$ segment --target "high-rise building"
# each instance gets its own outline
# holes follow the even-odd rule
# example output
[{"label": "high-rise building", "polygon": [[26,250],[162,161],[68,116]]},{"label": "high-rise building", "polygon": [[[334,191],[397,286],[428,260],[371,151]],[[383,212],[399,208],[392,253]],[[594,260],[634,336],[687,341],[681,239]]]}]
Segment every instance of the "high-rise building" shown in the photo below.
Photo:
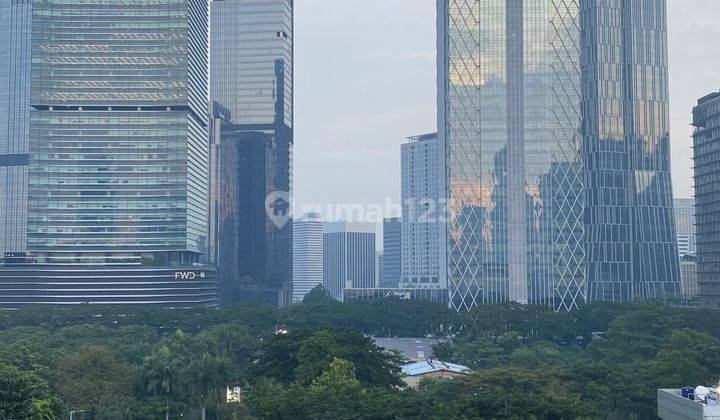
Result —
[{"label": "high-rise building", "polygon": [[694,149],[695,209],[697,228],[697,274],[698,292],[701,306],[705,308],[720,309],[720,182],[717,178],[720,174],[720,92],[715,92],[700,99],[693,111],[693,125],[695,129],[693,137]]},{"label": "high-rise building", "polygon": [[577,0],[438,0],[438,132],[441,154],[441,172],[446,174],[441,196],[449,198],[448,228],[441,232],[448,251],[441,255],[441,270],[446,270],[451,305],[458,310],[466,310],[478,304],[508,301],[548,305],[558,310],[569,310],[585,300],[585,267],[583,215],[584,201],[581,148],[580,12]]},{"label": "high-rise building", "polygon": [[674,210],[677,234],[678,250],[680,256],[696,253],[695,212],[695,200],[691,198],[689,199],[674,199]]},{"label": "high-rise building", "polygon": [[28,247],[43,263],[132,263],[147,258],[169,263],[198,261],[207,249],[207,70],[207,10],[203,0],[159,0],[150,6],[127,0],[96,2],[46,0],[33,5],[30,154],[28,216]]},{"label": "high-rise building", "polygon": [[[85,303],[152,304],[171,306],[208,306],[217,304],[217,284],[213,270],[195,265],[205,260],[208,248],[208,96],[207,3],[203,0],[158,0],[148,3],[131,0],[86,1],[82,0],[41,0],[32,3],[29,106],[27,250],[33,255],[15,259],[0,276],[0,305],[9,306],[30,303]],[[39,263],[31,266],[14,266],[18,261]],[[21,115],[14,123],[22,130]]]},{"label": "high-rise building", "polygon": [[0,5],[0,69],[0,261],[5,253],[26,252],[27,218],[27,206],[29,127],[30,103],[29,105],[31,40],[32,4],[31,0],[5,0]]},{"label": "high-rise building", "polygon": [[[292,223],[287,223],[292,180],[291,169],[293,142],[293,0],[215,0],[210,3],[211,24],[210,37],[211,64],[210,69],[210,99],[228,110],[230,115],[219,146],[218,173],[222,179],[219,200],[219,270],[222,284],[231,284],[234,293],[223,302],[261,302],[284,306],[290,303],[292,287]],[[276,201],[283,209],[267,210]]]},{"label": "high-rise building", "polygon": [[698,297],[698,287],[697,264],[697,257],[693,254],[686,254],[680,257],[681,281],[681,293],[683,299],[688,300],[696,301]]},{"label": "high-rise building", "polygon": [[402,253],[401,247],[402,241],[402,218],[396,217],[394,218],[385,218],[383,221],[383,246],[381,276],[378,277],[379,281],[378,287],[383,288],[397,288],[400,282]]},{"label": "high-rise building", "polygon": [[440,270],[441,254],[445,252],[441,242],[441,235],[444,200],[441,199],[442,178],[440,174],[440,160],[444,156],[438,143],[437,133],[408,137],[408,142],[401,145],[401,158],[402,231],[402,264],[400,288],[447,288],[445,272]]},{"label": "high-rise building", "polygon": [[325,223],[323,243],[323,285],[326,290],[334,299],[343,300],[343,289],[369,289],[375,287],[375,260],[376,256],[375,245],[375,224],[369,223],[340,221]]},{"label": "high-rise building", "polygon": [[301,218],[293,220],[293,303],[301,303],[306,295],[317,286],[323,284],[323,223],[320,214],[316,213],[307,213]]},{"label": "high-rise building", "polygon": [[668,86],[667,11],[666,0],[581,0],[583,103],[583,148],[587,194],[586,222],[588,301],[630,302],[637,298],[654,299],[674,298],[680,294],[680,275],[670,170]]}]

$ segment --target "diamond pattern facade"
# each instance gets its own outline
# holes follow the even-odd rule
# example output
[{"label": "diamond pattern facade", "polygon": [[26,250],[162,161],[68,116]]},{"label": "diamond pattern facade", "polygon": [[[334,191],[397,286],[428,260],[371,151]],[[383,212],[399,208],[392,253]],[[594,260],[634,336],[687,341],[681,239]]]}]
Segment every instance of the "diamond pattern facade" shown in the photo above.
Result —
[{"label": "diamond pattern facade", "polygon": [[445,147],[446,195],[449,199],[449,217],[446,235],[447,251],[445,261],[451,306],[459,310],[468,310],[479,304],[508,301],[549,305],[558,310],[570,310],[585,300],[584,207],[583,165],[581,155],[581,92],[579,6],[576,0],[438,0],[439,135]]}]

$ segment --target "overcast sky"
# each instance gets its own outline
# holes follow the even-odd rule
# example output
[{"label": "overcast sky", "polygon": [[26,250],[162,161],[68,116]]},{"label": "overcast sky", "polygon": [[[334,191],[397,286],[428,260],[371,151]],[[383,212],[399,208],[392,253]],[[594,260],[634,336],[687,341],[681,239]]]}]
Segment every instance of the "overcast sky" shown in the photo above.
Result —
[{"label": "overcast sky", "polygon": [[[296,0],[295,5],[295,151],[294,182],[297,214],[307,203],[320,204],[324,212],[329,204],[384,204],[388,198],[398,204],[400,199],[400,145],[407,136],[436,131],[435,42],[435,0]],[[720,0],[669,0],[669,25],[672,165],[675,197],[691,197],[691,109],[698,98],[720,88]]]}]

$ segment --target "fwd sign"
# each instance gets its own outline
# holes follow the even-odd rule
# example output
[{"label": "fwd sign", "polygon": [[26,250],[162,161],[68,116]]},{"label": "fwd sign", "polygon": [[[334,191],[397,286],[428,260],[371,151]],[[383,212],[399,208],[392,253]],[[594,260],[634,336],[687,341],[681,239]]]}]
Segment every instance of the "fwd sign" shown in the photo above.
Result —
[{"label": "fwd sign", "polygon": [[194,272],[175,272],[175,279],[188,280],[194,280],[197,276],[198,275]]}]

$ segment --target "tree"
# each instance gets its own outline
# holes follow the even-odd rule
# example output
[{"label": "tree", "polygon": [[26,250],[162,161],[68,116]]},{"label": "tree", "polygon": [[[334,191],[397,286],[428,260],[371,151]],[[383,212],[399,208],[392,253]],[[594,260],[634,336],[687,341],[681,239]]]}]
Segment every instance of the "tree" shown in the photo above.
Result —
[{"label": "tree", "polygon": [[62,404],[59,399],[51,394],[48,383],[33,373],[23,372],[16,368],[8,365],[0,364],[0,418],[7,419],[53,420],[62,416],[63,410]]},{"label": "tree", "polygon": [[65,402],[70,405],[71,409],[86,409],[92,418],[95,418],[101,401],[111,398],[115,400],[129,399],[132,395],[132,388],[135,377],[135,368],[128,363],[113,351],[101,346],[85,347],[79,351],[60,360],[54,370],[54,386]]},{"label": "tree", "polygon": [[191,388],[196,397],[200,402],[202,420],[206,420],[206,415],[208,402],[219,402],[220,398],[219,392],[221,388],[223,391],[228,384],[230,373],[230,360],[224,357],[216,357],[206,352],[197,358],[191,361],[187,369],[187,376]]},{"label": "tree", "polygon": [[170,398],[171,394],[177,374],[177,368],[171,352],[167,345],[162,345],[154,354],[145,358],[141,370],[142,377],[146,384],[147,391],[163,397],[165,401],[165,419],[169,420],[170,414]]}]

